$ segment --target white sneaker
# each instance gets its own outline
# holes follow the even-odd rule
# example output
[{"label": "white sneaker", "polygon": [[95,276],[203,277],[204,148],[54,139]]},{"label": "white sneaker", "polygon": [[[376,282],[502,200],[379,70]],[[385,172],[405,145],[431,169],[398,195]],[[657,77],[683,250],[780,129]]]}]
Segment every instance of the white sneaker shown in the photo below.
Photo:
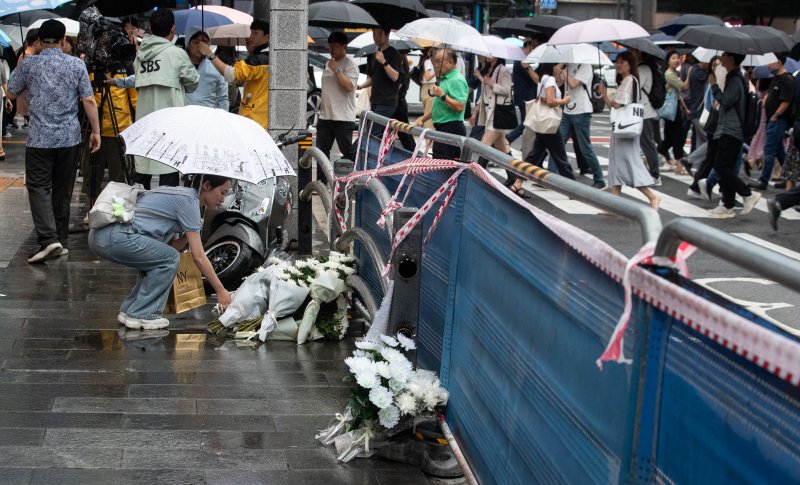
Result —
[{"label": "white sneaker", "polygon": [[752,211],[756,204],[762,197],[761,193],[753,191],[750,196],[743,197],[743,208],[741,212],[742,215],[746,215]]},{"label": "white sneaker", "polygon": [[64,249],[60,243],[56,242],[46,246],[41,246],[39,250],[28,258],[28,263],[39,263],[43,262],[47,260],[56,258],[61,255],[61,254]]},{"label": "white sneaker", "polygon": [[708,216],[712,218],[735,218],[736,214],[733,208],[728,209],[721,204],[715,208],[708,211]]},{"label": "white sneaker", "polygon": [[711,199],[709,192],[708,194],[707,179],[701,179],[697,181],[699,188],[702,199],[712,200]]},{"label": "white sneaker", "polygon": [[62,256],[68,255],[69,253],[69,252],[68,248],[62,247],[61,254],[60,252],[59,257]]},{"label": "white sneaker", "polygon": [[84,225],[88,226],[89,224],[89,217],[88,212],[87,214],[82,221]]},{"label": "white sneaker", "polygon": [[132,329],[153,330],[165,328],[169,326],[169,320],[165,318],[149,319],[142,319],[129,316],[126,315],[124,325],[128,328]]},{"label": "white sneaker", "polygon": [[654,181],[653,186],[658,187],[662,186],[662,181],[661,177],[657,177],[653,178]]},{"label": "white sneaker", "polygon": [[695,191],[690,188],[689,188],[686,193],[688,198],[696,199],[699,200],[703,200],[703,197],[701,193]]},{"label": "white sneaker", "polygon": [[117,320],[120,324],[125,325],[126,325],[127,316],[125,312],[120,312],[118,315]]}]

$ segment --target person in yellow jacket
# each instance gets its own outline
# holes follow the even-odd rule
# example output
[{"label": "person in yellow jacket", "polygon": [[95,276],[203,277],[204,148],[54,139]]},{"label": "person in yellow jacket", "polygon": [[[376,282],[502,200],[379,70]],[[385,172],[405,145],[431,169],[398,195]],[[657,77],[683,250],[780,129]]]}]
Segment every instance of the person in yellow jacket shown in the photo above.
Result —
[{"label": "person in yellow jacket", "polygon": [[[98,108],[102,105],[103,109],[101,115],[101,149],[91,157],[97,157],[100,169],[98,178],[93,177],[88,150],[81,161],[81,170],[84,176],[84,180],[81,191],[89,197],[99,195],[105,169],[108,169],[110,181],[126,183],[126,179],[123,149],[117,135],[131,125],[137,99],[137,91],[133,88],[121,88],[112,83],[109,87],[110,99],[102,100],[103,91],[95,88],[95,97]],[[125,78],[128,73],[123,66],[106,75],[106,80]],[[117,130],[115,134],[111,114],[112,107],[116,118]],[[94,73],[89,73],[90,79],[94,80]]]},{"label": "person in yellow jacket", "polygon": [[248,41],[248,46],[252,46],[249,56],[245,60],[236,62],[233,66],[227,65],[212,52],[208,44],[203,43],[200,50],[203,55],[208,58],[229,83],[236,81],[244,82],[244,91],[238,113],[255,121],[268,130],[269,86],[269,24],[266,20],[258,19],[253,21],[250,27],[251,32]]}]

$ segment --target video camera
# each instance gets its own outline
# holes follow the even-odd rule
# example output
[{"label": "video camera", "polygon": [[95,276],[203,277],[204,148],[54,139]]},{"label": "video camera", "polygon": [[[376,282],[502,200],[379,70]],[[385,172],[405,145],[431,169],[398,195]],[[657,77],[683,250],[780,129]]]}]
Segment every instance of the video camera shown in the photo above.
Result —
[{"label": "video camera", "polygon": [[80,28],[78,38],[78,51],[85,54],[85,61],[89,72],[100,73],[110,72],[133,61],[136,55],[136,46],[131,43],[124,29],[102,16],[96,7],[88,7],[79,17]]}]

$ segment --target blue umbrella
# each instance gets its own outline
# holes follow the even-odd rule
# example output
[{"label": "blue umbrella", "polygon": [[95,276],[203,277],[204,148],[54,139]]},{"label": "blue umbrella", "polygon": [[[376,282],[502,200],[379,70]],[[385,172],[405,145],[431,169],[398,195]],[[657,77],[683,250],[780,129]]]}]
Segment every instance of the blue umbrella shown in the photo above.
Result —
[{"label": "blue umbrella", "polygon": [[8,0],[0,2],[0,17],[32,10],[52,9],[57,7],[62,4],[66,3],[70,0]]},{"label": "blue umbrella", "polygon": [[11,47],[11,40],[8,36],[4,31],[0,30],[0,45],[4,46],[5,47]]},{"label": "blue umbrella", "polygon": [[189,28],[197,28],[202,26],[203,30],[210,28],[234,23],[228,18],[219,14],[211,12],[205,12],[201,9],[190,9],[186,10],[174,10],[175,24],[175,32],[184,36]]}]

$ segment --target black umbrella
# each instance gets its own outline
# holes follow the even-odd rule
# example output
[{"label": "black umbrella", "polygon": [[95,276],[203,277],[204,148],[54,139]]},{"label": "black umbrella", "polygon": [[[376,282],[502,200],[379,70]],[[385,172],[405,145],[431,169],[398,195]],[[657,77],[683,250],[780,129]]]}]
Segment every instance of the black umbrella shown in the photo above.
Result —
[{"label": "black umbrella", "polygon": [[661,26],[659,30],[669,35],[675,35],[687,26],[721,26],[725,24],[720,18],[701,14],[685,14],[674,18]]},{"label": "black umbrella", "polygon": [[684,28],[674,36],[676,39],[691,45],[738,54],[762,54],[768,52],[760,48],[753,38],[746,34],[734,29],[723,26],[706,26],[689,26]]},{"label": "black umbrella", "polygon": [[363,8],[372,15],[381,27],[391,29],[398,29],[408,23],[421,18],[427,18],[428,14],[422,3],[418,0],[351,0],[351,2]]},{"label": "black umbrella", "polygon": [[428,17],[432,18],[436,17],[441,18],[453,18],[459,20],[463,20],[462,18],[443,11],[431,9],[426,9]]},{"label": "black umbrella", "polygon": [[[394,39],[389,39],[389,45],[400,51],[409,51],[423,49],[418,44],[410,40]],[[370,44],[354,52],[354,57],[363,57],[375,53],[378,47],[374,44]]]},{"label": "black umbrella", "polygon": [[490,33],[504,37],[513,36],[521,36],[530,37],[540,33],[539,31],[527,26],[527,24],[531,19],[531,17],[517,17],[515,18],[503,18],[492,24],[489,30]]},{"label": "black umbrella", "polygon": [[684,45],[684,43],[676,40],[673,36],[666,34],[662,32],[657,32],[648,38],[660,47],[679,47]]},{"label": "black umbrella", "polygon": [[42,19],[59,18],[60,16],[52,11],[44,10],[29,10],[24,12],[14,13],[0,19],[0,23],[8,25],[19,25],[25,27],[27,27],[38,20]]},{"label": "black umbrella", "polygon": [[661,48],[648,38],[636,38],[632,39],[628,39],[616,42],[626,47],[636,49],[644,53],[651,55],[660,59],[665,59],[665,53]]},{"label": "black umbrella", "polygon": [[562,27],[576,22],[578,20],[568,16],[548,15],[542,15],[535,17],[531,17],[526,24],[527,27],[540,32],[549,37],[556,31]]},{"label": "black umbrella", "polygon": [[365,10],[359,6],[351,3],[336,1],[324,1],[322,2],[310,4],[308,8],[308,25],[313,26],[336,28],[342,28],[346,27],[357,28],[372,28],[380,26],[376,20]]},{"label": "black umbrella", "polygon": [[788,34],[771,27],[766,26],[746,25],[745,26],[737,27],[735,29],[748,35],[755,40],[759,47],[766,52],[780,53],[790,51],[795,43]]},{"label": "black umbrella", "polygon": [[799,43],[800,43],[800,31],[796,31],[792,37],[792,39],[796,44]]}]

